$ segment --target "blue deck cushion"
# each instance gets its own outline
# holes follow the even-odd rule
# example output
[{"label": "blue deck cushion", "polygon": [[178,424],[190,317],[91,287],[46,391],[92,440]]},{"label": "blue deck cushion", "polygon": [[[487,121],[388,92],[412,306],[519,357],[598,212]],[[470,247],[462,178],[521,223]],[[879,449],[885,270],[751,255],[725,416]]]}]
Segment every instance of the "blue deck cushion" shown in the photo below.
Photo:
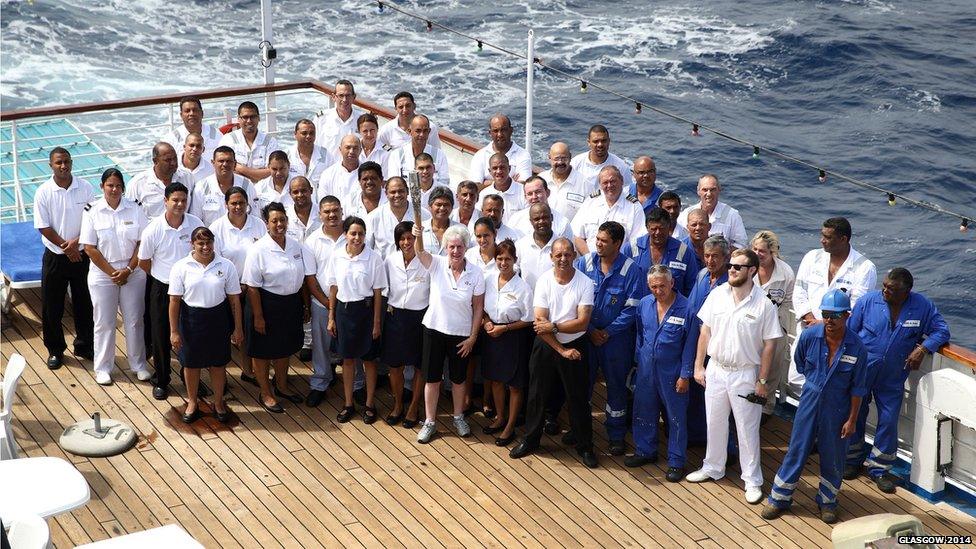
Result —
[{"label": "blue deck cushion", "polygon": [[11,288],[24,288],[41,287],[41,274],[42,256],[45,249],[41,240],[39,231],[33,227],[33,221],[16,223],[5,223],[0,226],[0,269],[5,277],[11,281]]}]

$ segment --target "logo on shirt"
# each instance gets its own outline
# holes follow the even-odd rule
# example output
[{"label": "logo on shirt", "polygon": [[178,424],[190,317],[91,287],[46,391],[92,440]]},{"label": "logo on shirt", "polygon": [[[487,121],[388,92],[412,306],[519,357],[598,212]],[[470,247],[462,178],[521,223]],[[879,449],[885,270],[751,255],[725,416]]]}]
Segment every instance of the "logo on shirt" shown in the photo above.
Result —
[{"label": "logo on shirt", "polygon": [[294,256],[292,257],[297,260],[301,259],[301,255],[300,253],[292,255]]},{"label": "logo on shirt", "polygon": [[668,266],[672,269],[685,270],[687,269],[687,265],[684,263],[677,261],[671,261]]},{"label": "logo on shirt", "polygon": [[131,225],[134,223],[131,221],[123,221],[123,224],[126,225]]},{"label": "logo on shirt", "polygon": [[610,300],[610,304],[612,305],[616,305],[618,303],[618,299],[617,296],[612,296]]},{"label": "logo on shirt", "polygon": [[920,320],[905,320],[903,324],[903,327],[907,328],[914,327],[919,327],[920,325]]},{"label": "logo on shirt", "polygon": [[672,324],[680,326],[683,326],[685,323],[685,318],[680,317],[676,316],[670,316],[666,321],[667,324]]},{"label": "logo on shirt", "polygon": [[856,364],[857,360],[857,357],[852,355],[842,355],[839,360],[845,363]]}]

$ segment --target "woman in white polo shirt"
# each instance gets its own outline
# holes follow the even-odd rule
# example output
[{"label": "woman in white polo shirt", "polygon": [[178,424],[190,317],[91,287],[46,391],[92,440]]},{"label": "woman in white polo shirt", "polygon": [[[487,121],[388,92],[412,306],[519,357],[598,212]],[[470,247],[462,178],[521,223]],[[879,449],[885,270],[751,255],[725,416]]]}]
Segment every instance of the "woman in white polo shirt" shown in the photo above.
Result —
[{"label": "woman in white polo shirt", "polygon": [[[243,273],[244,264],[248,249],[267,233],[266,225],[257,216],[248,214],[249,198],[245,188],[234,186],[227,190],[224,197],[227,213],[212,223],[209,228],[214,234],[214,245],[216,253],[229,260],[233,263],[239,275]],[[253,385],[258,385],[253,369],[250,357],[243,353],[241,364],[241,379]],[[246,292],[242,291],[240,298],[242,305],[246,302]]]},{"label": "woman in white polo shirt", "polygon": [[[248,297],[244,316],[245,334],[245,352],[250,356],[261,391],[261,405],[270,412],[282,414],[283,410],[275,397],[284,398],[294,403],[301,402],[302,396],[287,392],[287,377],[290,356],[301,349],[304,337],[303,322],[310,317],[309,294],[325,306],[327,301],[315,279],[316,267],[314,256],[305,245],[287,236],[288,220],[284,206],[277,202],[272,202],[261,211],[269,232],[254,244],[248,251],[241,283],[247,286]],[[268,378],[269,367],[275,371],[275,386],[273,395]]]},{"label": "woman in white polo shirt", "polygon": [[419,227],[413,228],[421,264],[429,270],[431,279],[430,304],[423,318],[423,370],[426,381],[424,392],[426,419],[418,435],[418,443],[428,443],[436,432],[435,419],[445,359],[448,363],[449,378],[452,383],[453,421],[460,437],[470,436],[470,429],[463,415],[465,391],[466,362],[477,341],[483,315],[485,282],[482,270],[464,258],[471,237],[465,227],[456,224],[444,231],[442,241],[446,256],[434,256],[424,249],[424,231]]},{"label": "woman in white polo shirt", "polygon": [[125,189],[122,173],[113,167],[102,173],[101,186],[104,197],[88,206],[82,220],[79,240],[95,268],[89,269],[87,281],[92,299],[94,315],[94,368],[96,382],[102,385],[112,384],[111,374],[114,369],[116,318],[120,308],[122,313],[129,367],[141,382],[151,377],[147,364],[143,322],[146,273],[138,267],[138,248],[142,231],[149,222],[141,207],[123,196]]},{"label": "woman in white polo shirt", "polygon": [[333,251],[326,269],[325,276],[329,294],[329,312],[328,331],[336,342],[336,354],[343,359],[343,383],[345,403],[337,418],[339,423],[349,422],[355,412],[353,397],[356,360],[362,360],[366,381],[366,399],[363,419],[366,424],[373,424],[378,417],[374,402],[377,378],[376,359],[379,355],[382,320],[382,292],[387,286],[383,261],[379,254],[365,246],[366,234],[366,222],[359,217],[349,216],[343,222],[345,243]]},{"label": "woman in white polo shirt", "polygon": [[216,254],[214,250],[214,235],[208,227],[197,227],[191,234],[192,253],[174,264],[170,274],[169,296],[170,343],[177,352],[182,352],[185,381],[187,385],[188,401],[182,420],[186,423],[192,423],[201,417],[197,395],[201,369],[209,369],[214,392],[214,416],[222,423],[228,422],[229,414],[223,399],[226,377],[226,365],[231,361],[231,343],[239,345],[243,337],[241,304],[239,299],[241,288],[237,270],[231,261]]},{"label": "woman in white polo shirt", "polygon": [[[475,245],[469,248],[465,254],[465,259],[480,268],[486,277],[493,273],[497,273],[495,262],[497,232],[492,219],[488,217],[481,217],[476,220],[472,226]],[[482,337],[476,345],[468,359],[465,383],[465,414],[470,415],[473,411],[473,391],[476,373],[482,353],[482,348],[484,341]],[[483,397],[483,413],[487,419],[494,419],[498,416],[495,411],[496,406],[489,384],[485,383]]]},{"label": "woman in white polo shirt", "polygon": [[[394,228],[393,237],[397,251],[388,255],[385,261],[388,281],[388,304],[384,321],[383,340],[381,362],[389,366],[390,386],[395,406],[385,421],[392,426],[402,421],[405,428],[413,428],[418,422],[418,412],[423,393],[424,378],[417,369],[422,365],[423,318],[428,308],[430,289],[430,275],[428,269],[422,265],[417,253],[416,238],[412,232],[414,222],[402,221]],[[403,411],[403,392],[405,381],[405,371],[408,367],[414,369],[411,401],[406,412]]]}]

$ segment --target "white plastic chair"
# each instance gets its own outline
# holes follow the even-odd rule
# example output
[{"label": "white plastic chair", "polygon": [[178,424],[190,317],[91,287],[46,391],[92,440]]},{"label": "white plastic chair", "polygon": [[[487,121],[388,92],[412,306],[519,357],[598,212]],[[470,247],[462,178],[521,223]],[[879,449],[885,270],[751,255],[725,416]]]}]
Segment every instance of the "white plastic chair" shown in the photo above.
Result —
[{"label": "white plastic chair", "polygon": [[8,535],[8,539],[11,549],[46,549],[50,547],[50,533],[46,520],[36,515],[26,515],[13,520],[10,525]]},{"label": "white plastic chair", "polygon": [[4,377],[0,386],[0,398],[2,398],[2,409],[0,409],[0,460],[16,459],[18,454],[17,445],[13,435],[12,424],[12,408],[18,382],[26,366],[26,360],[20,354],[13,354],[8,362]]}]

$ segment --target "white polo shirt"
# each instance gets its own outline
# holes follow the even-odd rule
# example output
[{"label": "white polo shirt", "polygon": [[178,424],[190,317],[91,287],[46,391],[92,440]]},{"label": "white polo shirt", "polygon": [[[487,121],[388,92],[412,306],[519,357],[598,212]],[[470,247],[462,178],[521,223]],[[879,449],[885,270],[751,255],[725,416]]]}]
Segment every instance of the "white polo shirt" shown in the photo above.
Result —
[{"label": "white polo shirt", "polygon": [[[103,197],[90,205],[82,219],[79,244],[95,246],[107,262],[114,265],[118,262],[130,260],[143,231],[149,222],[141,208],[130,200],[122,198],[117,208],[111,208]],[[92,268],[89,273],[94,273],[95,277],[109,279],[99,268]]]},{"label": "white polo shirt", "polygon": [[266,224],[259,218],[253,215],[246,216],[244,227],[239,229],[232,224],[229,217],[225,214],[212,223],[209,227],[214,234],[215,239],[214,248],[219,254],[233,263],[239,275],[242,272],[248,249],[256,242],[267,233]]},{"label": "white polo shirt", "polygon": [[[52,228],[63,240],[71,240],[79,237],[81,233],[82,219],[87,205],[95,199],[95,193],[89,182],[76,176],[72,176],[72,181],[66,189],[57,185],[52,177],[39,186],[34,196],[34,225],[35,229]],[[56,254],[63,255],[64,251],[46,238],[42,236],[42,242],[47,249]],[[78,248],[82,249],[80,242]]]},{"label": "white polo shirt", "polygon": [[[400,176],[406,178],[408,173],[415,170],[415,158],[412,147],[412,141],[390,151],[387,163],[387,168],[384,173],[386,180],[393,176]],[[450,186],[450,177],[448,159],[441,149],[428,143],[423,150],[433,158],[435,171],[434,176],[435,184]]]},{"label": "white polo shirt", "polygon": [[[227,213],[225,195],[218,182],[216,175],[211,175],[203,180],[194,188],[189,213],[198,217],[208,226]],[[251,212],[260,215],[260,211],[258,207],[258,194],[253,183],[247,178],[234,173],[232,186],[240,187],[244,189],[246,193]]]},{"label": "white polo shirt", "polygon": [[[396,252],[396,243],[394,239],[394,229],[401,221],[414,221],[414,208],[408,200],[407,209],[402,219],[398,219],[392,211],[390,203],[385,202],[368,214],[365,219],[367,226],[367,244],[379,253],[384,258],[388,257]],[[430,218],[430,214],[425,210],[421,210],[421,222]]]},{"label": "white polo shirt", "polygon": [[323,171],[320,176],[313,189],[313,203],[317,203],[317,201],[326,196],[331,195],[339,199],[345,210],[345,206],[349,195],[360,187],[358,179],[358,165],[350,171],[345,168],[341,162],[337,162]]},{"label": "white polo shirt", "polygon": [[251,287],[260,288],[275,294],[285,296],[297,293],[301,288],[306,276],[316,275],[315,257],[305,245],[289,237],[285,237],[285,249],[281,248],[269,235],[265,235],[249,249],[245,260],[241,283]]},{"label": "white polo shirt", "polygon": [[314,144],[312,151],[309,164],[306,165],[298,151],[298,144],[293,144],[287,151],[289,162],[290,171],[295,175],[300,175],[306,177],[314,188],[324,170],[336,163],[340,160],[339,156],[335,153]]},{"label": "white polo shirt", "polygon": [[[382,124],[378,130],[377,141],[378,146],[386,147],[391,150],[399,147],[412,140],[410,134],[399,126],[398,120],[396,117]],[[439,128],[435,123],[429,122],[430,132],[427,143],[434,147],[440,147],[441,143],[439,137]]]},{"label": "white polo shirt", "polygon": [[553,211],[558,211],[571,222],[587,198],[597,190],[598,186],[591,185],[583,176],[581,171],[572,169],[566,179],[561,183],[555,183],[553,177],[551,169],[538,174],[547,182],[550,193],[548,202]]},{"label": "white polo shirt", "polygon": [[[547,309],[549,321],[553,323],[559,323],[573,320],[578,318],[578,306],[594,306],[594,284],[585,274],[576,268],[573,277],[566,285],[559,284],[555,278],[554,271],[551,269],[540,276],[535,287],[533,302],[533,307]],[[566,344],[584,335],[585,330],[574,333],[567,333],[560,332],[554,335],[559,343]]]},{"label": "white polo shirt", "polygon": [[[166,186],[156,175],[152,167],[132,177],[126,186],[125,197],[140,204],[150,220],[162,215],[165,211],[165,190]],[[196,182],[188,171],[181,169],[177,169],[172,178],[173,183],[181,183],[188,188],[188,207],[192,207],[192,197]]]},{"label": "white polo shirt", "polygon": [[[530,211],[531,205],[525,209],[519,211],[514,214],[507,223],[521,236],[532,233],[534,230],[530,220]],[[568,219],[561,213],[550,206],[552,214],[552,227],[555,234],[572,240],[573,236],[573,232]]]},{"label": "white polo shirt", "polygon": [[[470,218],[468,222],[469,227],[473,226],[473,223],[477,221],[482,216],[482,212],[479,208],[475,207]],[[461,223],[459,209],[455,203],[455,207],[452,211],[450,215],[450,221],[457,223]],[[426,211],[426,206],[423,206],[424,210]]]},{"label": "white polo shirt", "polygon": [[531,288],[521,277],[516,274],[502,288],[498,288],[499,273],[496,269],[494,272],[486,275],[485,303],[484,307],[485,313],[492,322],[500,324],[507,324],[519,321],[533,322],[534,318],[534,310],[532,304],[533,293]]},{"label": "white polo shirt", "polygon": [[316,116],[313,120],[316,130],[316,140],[315,144],[330,151],[337,150],[342,138],[351,134],[356,134],[358,129],[356,123],[358,118],[366,112],[356,106],[352,106],[350,116],[344,120],[340,116],[335,108],[331,108]]},{"label": "white polo shirt", "polygon": [[189,174],[191,180],[194,185],[209,176],[215,173],[214,167],[211,161],[205,158],[201,158],[196,168],[192,169],[188,168],[183,162],[182,154],[179,158],[178,163],[179,168],[183,170]]},{"label": "white polo shirt", "polygon": [[294,203],[290,193],[290,184],[292,179],[298,175],[294,172],[289,172],[284,185],[280,192],[275,189],[271,176],[260,180],[254,184],[255,196],[253,201],[252,212],[258,215],[264,207],[272,202],[279,202],[286,206]]},{"label": "white polo shirt", "polygon": [[494,257],[489,258],[489,261],[485,262],[482,257],[480,251],[480,249],[476,244],[472,247],[468,248],[465,253],[465,259],[480,268],[486,276],[498,272]]},{"label": "white polo shirt", "polygon": [[178,261],[189,254],[191,249],[191,235],[193,230],[204,225],[199,218],[191,214],[185,214],[180,226],[175,228],[170,226],[164,214],[150,221],[142,233],[138,256],[139,260],[151,260],[151,276],[162,283],[168,284],[172,266]]},{"label": "white polo shirt", "polygon": [[590,252],[595,250],[595,239],[600,225],[608,221],[616,221],[624,227],[625,233],[624,242],[630,242],[647,233],[644,221],[644,211],[640,204],[627,198],[622,194],[612,206],[608,204],[605,198],[600,194],[587,200],[580,212],[576,215],[571,224],[571,228],[575,236],[585,239]]},{"label": "white polo shirt", "polygon": [[241,129],[237,129],[221,137],[220,145],[230,146],[234,151],[237,163],[252,168],[266,168],[269,154],[279,149],[278,141],[272,136],[259,130],[258,131],[252,144],[248,145]]},{"label": "white polo shirt", "polygon": [[495,194],[500,195],[504,201],[504,206],[503,223],[509,223],[514,214],[529,207],[524,195],[523,185],[511,179],[511,183],[507,190],[502,191],[493,184],[487,187],[480,192],[478,199],[478,204],[482,206],[485,197]]},{"label": "white polo shirt", "polygon": [[169,296],[182,296],[183,300],[188,306],[198,308],[211,308],[220,305],[228,295],[239,295],[241,291],[238,271],[232,262],[223,257],[216,255],[209,264],[204,265],[193,258],[191,253],[174,264],[170,275]]},{"label": "white polo shirt", "polygon": [[[362,193],[361,186],[348,194],[346,198],[342,201],[343,215],[347,217],[352,216],[360,217],[365,221],[369,214],[377,210],[388,202],[384,190],[380,188],[380,196],[377,206],[371,211],[367,210],[366,206],[362,199]],[[369,237],[367,232],[367,238]]]},{"label": "white polo shirt", "polygon": [[314,232],[322,226],[321,220],[318,213],[318,209],[313,205],[310,211],[307,224],[303,222],[296,212],[294,204],[285,205],[286,216],[288,219],[288,227],[286,233],[287,236],[299,242],[303,242]]},{"label": "white polo shirt", "polygon": [[396,251],[385,258],[385,264],[388,280],[388,305],[400,309],[419,311],[427,308],[429,303],[431,279],[429,270],[423,266],[417,255],[406,266],[402,251]]},{"label": "white polo shirt", "polygon": [[337,286],[337,299],[344,303],[356,302],[374,296],[374,290],[384,290],[387,286],[386,274],[382,258],[367,246],[357,256],[350,256],[346,248],[347,244],[334,249],[326,269],[325,275],[327,286]]},{"label": "white polo shirt", "polygon": [[586,185],[594,189],[599,189],[599,173],[605,166],[612,165],[617,167],[623,178],[623,187],[625,190],[633,184],[632,169],[623,159],[612,153],[608,153],[607,159],[603,162],[599,164],[592,163],[589,159],[589,151],[575,155],[570,162],[573,171],[578,171]]},{"label": "white polo shirt", "polygon": [[711,331],[707,351],[712,360],[724,365],[739,369],[760,366],[761,354],[765,340],[772,340],[783,336],[775,307],[758,286],[753,284],[751,293],[737,305],[734,300],[731,285],[724,283],[711,291],[698,313],[698,317]]},{"label": "white polo shirt", "polygon": [[448,335],[468,337],[471,333],[473,314],[472,297],[485,294],[485,280],[482,270],[467,260],[460,277],[456,280],[451,270],[448,258],[434,255],[430,267],[430,304],[424,317],[422,323],[426,328]]},{"label": "white polo shirt", "polygon": [[316,265],[316,277],[320,287],[328,295],[329,284],[327,283],[326,270],[335,249],[339,248],[345,245],[346,240],[344,234],[341,232],[338,238],[334,239],[328,235],[321,228],[311,233],[305,240],[305,244],[313,254]]},{"label": "white polo shirt", "polygon": [[[524,148],[513,142],[509,150],[505,153],[510,165],[510,176],[523,182],[532,175],[532,165],[530,157]],[[468,179],[478,183],[492,179],[489,170],[489,160],[497,152],[491,142],[474,154],[469,165],[468,174]]]},{"label": "white polo shirt", "polygon": [[[206,123],[202,123],[201,134],[204,140],[204,150],[203,154],[204,158],[212,158],[214,150],[219,146],[223,134],[215,126]],[[185,141],[190,132],[184,125],[181,124],[163,135],[160,140],[173,146],[178,156],[182,157]]]},{"label": "white polo shirt", "polygon": [[[749,243],[747,234],[741,216],[737,210],[723,202],[719,201],[714,210],[708,217],[711,224],[709,235],[722,234],[733,248],[747,248]],[[693,210],[701,208],[701,201],[685,209],[679,214],[677,221],[678,225],[687,228],[688,213]]]},{"label": "white polo shirt", "polygon": [[517,263],[520,274],[530,287],[534,288],[539,278],[543,273],[552,269],[551,250],[553,242],[559,237],[554,233],[548,242],[542,246],[537,245],[532,232],[515,241],[518,258]]}]

